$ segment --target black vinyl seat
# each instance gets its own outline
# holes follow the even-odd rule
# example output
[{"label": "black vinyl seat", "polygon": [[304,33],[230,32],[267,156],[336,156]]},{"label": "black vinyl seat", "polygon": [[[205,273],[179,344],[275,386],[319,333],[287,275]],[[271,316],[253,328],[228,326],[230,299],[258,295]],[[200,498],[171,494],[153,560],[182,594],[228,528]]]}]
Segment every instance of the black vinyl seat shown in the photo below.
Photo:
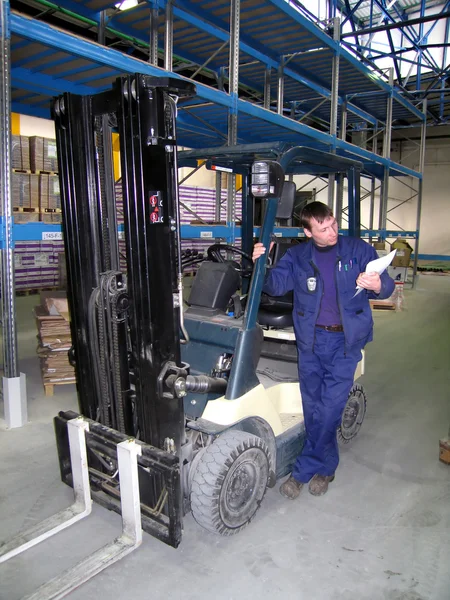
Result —
[{"label": "black vinyl seat", "polygon": [[[262,293],[261,300],[258,312],[258,321],[261,326],[282,329],[293,327],[293,318],[292,314],[293,308],[293,293],[292,291],[282,296],[277,297]],[[270,255],[273,266],[277,263],[288,249],[301,240],[294,240],[282,240],[276,241]]]},{"label": "black vinyl seat", "polygon": [[293,292],[288,292],[288,293],[280,297],[269,296],[268,294],[262,294],[260,306],[258,312],[258,321],[260,325],[280,329],[288,328],[293,326],[293,318],[292,314],[293,308]]}]

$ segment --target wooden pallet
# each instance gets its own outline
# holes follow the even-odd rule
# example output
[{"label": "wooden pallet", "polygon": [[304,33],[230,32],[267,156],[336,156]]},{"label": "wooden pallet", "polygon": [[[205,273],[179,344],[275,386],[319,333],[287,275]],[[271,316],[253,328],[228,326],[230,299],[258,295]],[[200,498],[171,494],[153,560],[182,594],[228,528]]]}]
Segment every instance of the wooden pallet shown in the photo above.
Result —
[{"label": "wooden pallet", "polygon": [[394,302],[387,300],[370,300],[370,305],[373,310],[396,310],[396,306]]},{"label": "wooden pallet", "polygon": [[45,170],[37,170],[25,169],[13,168],[10,170],[14,173],[33,174],[38,175],[42,174],[49,175],[58,175],[58,172]]},{"label": "wooden pallet", "polygon": [[45,396],[53,396],[54,394],[54,386],[57,386],[71,384],[75,384],[76,382],[75,378],[72,379],[64,381],[62,381],[49,382],[49,383],[44,382],[44,386]]},{"label": "wooden pallet", "polygon": [[13,212],[28,213],[39,213],[40,211],[38,207],[19,207],[13,206]]},{"label": "wooden pallet", "polygon": [[47,286],[49,287],[35,288],[26,289],[20,290],[15,290],[16,296],[27,296],[32,295],[39,294],[42,292],[50,291],[53,292],[57,291],[61,291],[61,288],[57,286]]}]

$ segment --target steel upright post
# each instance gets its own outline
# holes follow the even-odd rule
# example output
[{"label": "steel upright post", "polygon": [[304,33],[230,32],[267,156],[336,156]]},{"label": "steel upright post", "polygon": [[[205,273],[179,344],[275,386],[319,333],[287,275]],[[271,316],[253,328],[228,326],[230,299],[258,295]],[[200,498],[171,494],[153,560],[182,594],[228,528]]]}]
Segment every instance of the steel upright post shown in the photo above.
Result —
[{"label": "steel upright post", "polygon": [[271,100],[271,70],[272,70],[270,66],[267,66],[265,70],[264,93],[264,108],[270,110]]},{"label": "steel upright post", "polygon": [[[228,146],[236,145],[237,141],[238,92],[239,74],[239,54],[240,32],[240,0],[231,0],[230,9],[230,42],[229,65],[229,90],[232,100],[232,105],[229,110],[228,121]],[[227,225],[230,229],[230,234],[228,238],[228,243],[233,244],[235,237],[236,205],[235,207],[236,184],[236,178],[234,174],[229,174],[227,186]]]},{"label": "steel upright post", "polygon": [[27,421],[26,379],[24,374],[19,373],[17,341],[16,319],[13,241],[12,228],[13,224],[11,190],[11,106],[10,83],[11,79],[10,60],[10,33],[9,24],[10,6],[8,0],[0,0],[0,36],[1,42],[0,97],[0,164],[1,226],[1,269],[3,348],[4,374],[2,383],[5,419],[8,428],[22,427]]},{"label": "steel upright post", "polygon": [[[375,196],[376,180],[374,176],[371,177],[370,197],[369,220],[369,231],[373,231],[374,223],[374,216]],[[372,141],[372,151],[375,155],[377,152],[377,132],[376,134],[377,128],[375,124],[374,131]],[[370,234],[369,238],[370,244],[372,241],[372,237]]]},{"label": "steel upright post", "polygon": [[284,88],[284,57],[282,57],[278,68],[277,81],[277,113],[282,116],[283,110]]},{"label": "steel upright post", "polygon": [[[338,111],[339,89],[339,53],[337,50],[332,59],[332,81],[330,101],[331,102],[330,113],[330,134],[335,138],[337,134],[337,121]],[[335,173],[330,173],[328,177],[328,206],[333,209],[335,188]],[[338,42],[340,41],[340,19],[336,17],[332,19],[333,25],[333,39]]]},{"label": "steel upright post", "polygon": [[[344,178],[343,174],[339,174],[337,181],[337,191],[335,213],[339,228],[343,227],[342,226],[343,197],[344,191]],[[345,141],[346,140],[347,118],[347,106],[345,101],[341,107],[341,119],[340,134],[340,138]]]},{"label": "steel upright post", "polygon": [[220,220],[221,206],[221,200],[222,178],[222,172],[216,170],[215,179],[215,221],[217,224]]},{"label": "steel upright post", "polygon": [[[384,167],[384,173],[380,203],[379,222],[379,230],[386,230],[389,187],[389,166]],[[387,108],[383,149],[383,157],[389,160],[391,151],[391,140],[392,118],[393,98],[392,87],[387,100]],[[394,70],[391,66],[389,70],[389,84],[393,87],[394,74]]]},{"label": "steel upright post", "polygon": [[415,287],[417,279],[417,271],[419,248],[419,235],[421,215],[422,203],[423,181],[423,177],[425,162],[426,127],[427,99],[424,99],[423,104],[423,111],[424,117],[421,128],[420,154],[419,163],[419,170],[422,176],[419,180],[418,188],[417,203],[416,228],[416,239],[414,252],[413,275],[413,288]]},{"label": "steel upright post", "polygon": [[154,66],[158,66],[158,9],[151,6],[150,11],[150,29],[149,52],[149,63]]},{"label": "steel upright post", "polygon": [[167,0],[165,14],[165,28],[164,51],[164,67],[166,71],[172,71],[173,67],[173,4],[172,0]]}]

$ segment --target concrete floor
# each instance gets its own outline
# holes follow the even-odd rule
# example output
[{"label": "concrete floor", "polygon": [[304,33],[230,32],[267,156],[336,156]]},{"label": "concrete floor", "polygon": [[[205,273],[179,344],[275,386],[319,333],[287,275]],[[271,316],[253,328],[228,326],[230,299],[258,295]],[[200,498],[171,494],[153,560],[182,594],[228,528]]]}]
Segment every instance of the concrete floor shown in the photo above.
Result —
[{"label": "concrete floor", "polygon": [[[375,313],[375,341],[367,347],[366,375],[361,379],[368,395],[368,410],[362,431],[351,446],[343,450],[337,477],[326,496],[315,498],[305,491],[296,502],[281,498],[277,487],[268,491],[264,503],[251,525],[235,538],[221,538],[200,529],[189,515],[185,517],[183,542],[177,551],[146,535],[139,549],[71,594],[72,600],[91,600],[113,596],[116,600],[201,599],[233,600],[251,598],[327,600],[450,600],[450,467],[438,461],[438,439],[447,436],[450,420],[450,276],[421,276],[417,291],[406,293],[407,311]],[[38,297],[18,298],[20,367],[27,375],[30,424],[8,432],[0,421],[0,541],[71,504],[72,491],[60,482],[51,419],[61,409],[77,408],[75,386],[56,387],[54,398],[44,398],[35,351],[35,329],[30,312]],[[120,532],[120,517],[95,505],[93,514],[85,521],[0,566],[0,599],[17,600],[113,539]]]}]

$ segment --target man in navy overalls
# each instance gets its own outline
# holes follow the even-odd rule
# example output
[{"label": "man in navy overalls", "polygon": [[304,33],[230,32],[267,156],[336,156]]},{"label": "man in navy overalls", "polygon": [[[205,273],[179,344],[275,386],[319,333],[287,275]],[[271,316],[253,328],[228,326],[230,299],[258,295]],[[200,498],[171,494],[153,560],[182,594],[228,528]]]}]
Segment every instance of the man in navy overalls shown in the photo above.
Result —
[{"label": "man in navy overalls", "polygon": [[[298,497],[305,483],[309,483],[309,493],[318,496],[326,492],[338,466],[339,456],[336,434],[349,393],[353,384],[356,367],[361,357],[361,350],[373,337],[373,322],[369,298],[389,298],[394,290],[394,281],[385,273],[365,273],[366,265],[378,256],[374,248],[361,239],[338,235],[338,226],[330,208],[322,202],[312,202],[303,209],[301,220],[308,242],[294,246],[287,251],[275,267],[269,270],[263,291],[272,296],[281,296],[290,291],[294,292],[293,320],[298,352],[298,366],[306,433],[306,441],[302,452],[297,459],[291,475],[280,487],[281,494],[291,499]],[[266,250],[260,242],[254,246],[253,259],[257,259]],[[362,292],[355,296],[355,286],[363,288]]]}]

